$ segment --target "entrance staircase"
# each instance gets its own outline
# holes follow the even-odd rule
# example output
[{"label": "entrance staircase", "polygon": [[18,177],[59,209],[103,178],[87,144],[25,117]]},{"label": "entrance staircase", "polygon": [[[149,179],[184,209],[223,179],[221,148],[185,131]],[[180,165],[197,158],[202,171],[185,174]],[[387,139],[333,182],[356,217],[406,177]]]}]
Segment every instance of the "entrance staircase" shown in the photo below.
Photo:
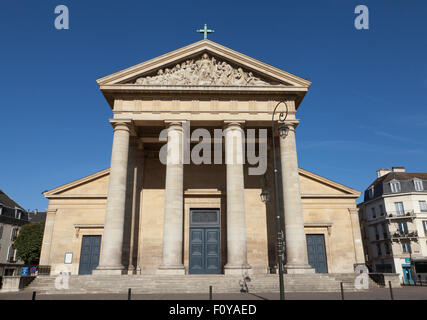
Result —
[{"label": "entrance staircase", "polygon": [[[130,287],[133,293],[138,294],[196,293],[208,293],[211,285],[214,293],[240,293],[243,282],[243,277],[220,275],[195,275],[177,276],[155,275],[124,275],[120,276],[96,275],[73,275],[69,276],[68,289],[58,289],[55,285],[56,276],[39,276],[23,291],[36,291],[43,294],[89,294],[112,293],[126,293]],[[354,284],[355,274],[326,274],[292,275],[284,274],[284,280],[285,292],[335,292],[340,290],[340,282],[343,282],[344,291],[356,291]],[[279,279],[277,274],[267,274],[265,275],[250,275],[250,281],[246,281],[249,293],[258,293],[279,292]],[[369,288],[378,287],[371,279]]]}]

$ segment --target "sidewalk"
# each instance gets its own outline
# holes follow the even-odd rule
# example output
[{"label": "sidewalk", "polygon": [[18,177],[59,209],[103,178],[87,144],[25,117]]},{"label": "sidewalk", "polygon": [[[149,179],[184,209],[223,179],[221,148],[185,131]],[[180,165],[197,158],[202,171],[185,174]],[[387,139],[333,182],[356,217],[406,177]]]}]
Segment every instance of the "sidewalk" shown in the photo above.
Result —
[{"label": "sidewalk", "polygon": [[[42,294],[36,295],[36,300],[127,300],[127,292],[120,294],[80,294],[68,295],[64,294],[56,295],[44,295]],[[132,294],[132,300],[209,300],[209,293],[203,294]],[[345,300],[390,300],[390,292],[388,288],[380,288],[367,291],[359,292],[345,292],[344,295]],[[341,292],[313,292],[285,293],[285,299],[290,300],[341,300]],[[259,293],[237,294],[217,294],[213,293],[213,300],[279,300],[279,293]],[[393,289],[394,300],[427,300],[427,287],[406,287]],[[0,293],[0,300],[31,300],[32,296],[32,292],[20,292],[16,293]]]}]

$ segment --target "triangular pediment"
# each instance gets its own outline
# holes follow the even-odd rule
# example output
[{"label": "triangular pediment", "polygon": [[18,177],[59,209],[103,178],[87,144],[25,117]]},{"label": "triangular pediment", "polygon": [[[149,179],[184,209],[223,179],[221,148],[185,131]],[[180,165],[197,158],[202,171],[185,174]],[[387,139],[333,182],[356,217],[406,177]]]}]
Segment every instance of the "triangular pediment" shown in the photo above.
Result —
[{"label": "triangular pediment", "polygon": [[47,198],[91,198],[93,197],[98,198],[102,198],[106,197],[108,189],[109,175],[110,170],[109,168],[90,175],[55,188],[42,193]]},{"label": "triangular pediment", "polygon": [[311,172],[305,170],[300,168],[299,171],[299,177],[301,192],[302,197],[343,197],[356,198],[360,196],[360,192],[354,189],[348,187],[336,182]]},{"label": "triangular pediment", "polygon": [[226,87],[230,86],[267,87],[289,87],[308,88],[311,82],[257,60],[209,40],[203,40],[115,73],[97,80],[101,87],[118,85],[141,86],[219,86]]}]

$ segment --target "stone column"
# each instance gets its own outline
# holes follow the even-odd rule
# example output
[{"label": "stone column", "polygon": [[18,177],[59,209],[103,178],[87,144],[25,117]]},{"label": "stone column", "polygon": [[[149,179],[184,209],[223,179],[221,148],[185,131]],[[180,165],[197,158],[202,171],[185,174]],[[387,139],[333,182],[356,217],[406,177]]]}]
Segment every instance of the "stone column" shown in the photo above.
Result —
[{"label": "stone column", "polygon": [[157,272],[163,274],[185,274],[185,269],[183,263],[183,169],[183,133],[182,122],[174,121],[170,121],[168,129],[167,158],[166,170],[165,193],[164,219],[163,232],[163,243],[162,262]]},{"label": "stone column", "polygon": [[227,263],[224,268],[225,274],[243,274],[249,271],[250,267],[247,261],[246,230],[245,215],[244,180],[243,161],[244,163],[244,134],[240,124],[243,122],[225,122],[225,128],[224,132],[225,140],[226,181],[227,221]]},{"label": "stone column", "polygon": [[40,258],[40,263],[39,261],[40,266],[49,266],[51,262],[50,259],[50,255],[52,244],[52,240],[53,232],[55,221],[57,209],[47,209],[46,212],[46,218],[44,232],[43,237],[42,248]]},{"label": "stone column", "polygon": [[297,155],[295,139],[295,128],[298,123],[287,123],[288,132],[285,137],[280,137],[280,148],[282,176],[284,211],[285,233],[286,252],[285,253],[287,260],[285,267],[286,273],[314,273],[314,269],[308,264],[308,258],[306,240],[304,229],[304,221],[302,212]]},{"label": "stone column", "polygon": [[129,144],[129,140],[132,123],[132,120],[109,120],[114,128],[114,134],[111,161],[107,202],[101,253],[99,266],[94,270],[94,274],[122,274],[124,270],[122,262],[123,235],[124,227],[126,192],[126,183],[128,162]]}]

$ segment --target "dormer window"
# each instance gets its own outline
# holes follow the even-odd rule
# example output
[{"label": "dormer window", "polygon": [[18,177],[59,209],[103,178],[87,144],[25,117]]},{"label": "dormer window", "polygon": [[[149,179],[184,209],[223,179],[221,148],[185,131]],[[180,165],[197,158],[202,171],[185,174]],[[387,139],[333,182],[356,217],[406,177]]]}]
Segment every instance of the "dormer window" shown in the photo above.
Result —
[{"label": "dormer window", "polygon": [[400,182],[395,180],[395,181],[390,182],[390,184],[391,192],[396,193],[401,191],[401,187]]},{"label": "dormer window", "polygon": [[422,180],[418,179],[414,179],[413,182],[414,182],[415,190],[418,191],[423,191],[424,189]]},{"label": "dormer window", "polygon": [[371,200],[374,196],[374,188],[373,186],[369,188],[368,191],[368,195]]}]

